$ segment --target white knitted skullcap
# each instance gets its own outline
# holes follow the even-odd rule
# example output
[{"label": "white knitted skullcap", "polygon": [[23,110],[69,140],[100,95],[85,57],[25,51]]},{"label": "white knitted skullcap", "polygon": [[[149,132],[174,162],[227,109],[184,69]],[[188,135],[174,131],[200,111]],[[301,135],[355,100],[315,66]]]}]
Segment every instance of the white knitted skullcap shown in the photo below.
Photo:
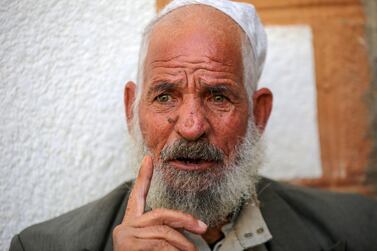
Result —
[{"label": "white knitted skullcap", "polygon": [[[159,14],[159,18],[176,9],[187,5],[200,4],[210,6],[222,12],[231,18],[241,27],[248,37],[253,53],[253,72],[257,75],[252,78],[257,82],[258,81],[262,72],[266,56],[267,46],[267,37],[263,26],[259,18],[253,5],[245,3],[234,2],[226,0],[174,0],[165,7]],[[252,83],[256,85],[257,83]]]}]

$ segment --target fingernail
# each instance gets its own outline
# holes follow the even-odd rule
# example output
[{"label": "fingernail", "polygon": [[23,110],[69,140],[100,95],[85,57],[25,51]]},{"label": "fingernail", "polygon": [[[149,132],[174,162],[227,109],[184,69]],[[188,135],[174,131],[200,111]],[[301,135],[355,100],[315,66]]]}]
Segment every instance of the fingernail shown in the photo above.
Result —
[{"label": "fingernail", "polygon": [[200,228],[204,229],[207,229],[208,226],[203,222],[200,220],[198,220],[198,226],[199,224]]}]

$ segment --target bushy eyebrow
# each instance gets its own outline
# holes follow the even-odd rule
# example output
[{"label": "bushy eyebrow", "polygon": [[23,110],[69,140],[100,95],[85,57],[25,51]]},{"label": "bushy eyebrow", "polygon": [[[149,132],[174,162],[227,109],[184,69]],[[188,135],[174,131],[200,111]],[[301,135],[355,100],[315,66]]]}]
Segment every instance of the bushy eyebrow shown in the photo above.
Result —
[{"label": "bushy eyebrow", "polygon": [[239,98],[239,96],[235,90],[228,85],[224,84],[216,85],[210,85],[204,84],[203,86],[204,92],[212,94],[215,94],[228,93],[234,96],[235,97]]},{"label": "bushy eyebrow", "polygon": [[[231,86],[227,84],[221,84],[215,85],[203,84],[202,82],[201,87],[201,93],[217,94],[226,93],[236,98],[240,98],[240,96],[236,90]],[[152,84],[147,93],[147,96],[150,97],[157,93],[171,92],[177,90],[178,87],[179,89],[179,84],[177,83],[163,82],[158,82],[160,83]]]},{"label": "bushy eyebrow", "polygon": [[164,82],[159,82],[161,83],[154,84],[150,87],[147,93],[147,96],[151,96],[152,94],[157,93],[168,92],[176,89],[176,84],[172,83]]},{"label": "bushy eyebrow", "polygon": [[210,93],[221,93],[230,91],[230,88],[228,86],[224,85],[217,85],[215,86],[207,85],[202,86],[204,87],[205,92]]}]

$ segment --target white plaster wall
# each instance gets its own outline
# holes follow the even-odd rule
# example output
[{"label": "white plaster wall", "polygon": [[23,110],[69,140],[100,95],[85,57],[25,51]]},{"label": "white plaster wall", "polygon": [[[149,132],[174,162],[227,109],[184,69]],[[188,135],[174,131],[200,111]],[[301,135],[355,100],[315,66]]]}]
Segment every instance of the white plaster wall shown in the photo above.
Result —
[{"label": "white plaster wall", "polygon": [[7,250],[11,236],[30,224],[50,218],[101,196],[131,176],[124,166],[126,155],[124,151],[126,128],[125,130],[122,101],[124,81],[135,78],[137,56],[141,32],[145,24],[155,15],[155,1],[147,0],[114,0],[110,1],[72,0],[52,0],[44,1],[22,0],[2,0],[0,10],[0,146],[0,250]]},{"label": "white plaster wall", "polygon": [[[122,182],[133,176],[124,165],[127,156],[125,152],[126,134],[123,113],[123,87],[126,80],[135,78],[137,55],[142,28],[155,13],[154,0],[115,0],[111,1],[67,0],[34,1],[28,0],[2,0],[0,11],[0,200],[0,250],[6,250],[13,235],[31,224],[53,217],[103,195]],[[278,83],[281,79],[281,72],[290,72],[282,85],[272,86],[278,104],[278,94],[283,86],[297,79],[290,64],[294,56],[300,56],[291,49],[302,44],[311,52],[308,42],[299,39],[302,34],[301,30],[289,29],[276,35],[270,34],[272,40],[269,58],[281,62],[275,67],[267,63],[267,82]],[[288,172],[298,175],[314,175],[309,170],[301,171],[302,165],[295,164],[284,169],[273,165],[264,169],[274,177],[283,177]],[[313,69],[309,67],[308,76],[301,76],[300,81],[308,88],[314,84]],[[316,94],[308,91],[309,98],[299,101],[308,109],[315,109],[313,98]],[[284,122],[278,121],[282,116],[273,114],[277,117],[267,130],[274,132],[274,125],[281,123],[276,130],[281,134]],[[293,148],[279,149],[279,145],[268,154],[282,157]],[[308,160],[300,155],[290,154],[289,158],[301,163]],[[288,100],[285,107],[291,112],[297,107],[297,103]],[[309,115],[310,127],[315,128],[315,110]],[[313,58],[304,56],[300,63],[311,66]],[[313,148],[318,147],[313,140],[307,142],[301,136],[301,146],[314,142]],[[290,134],[280,140],[290,145]],[[312,130],[309,138],[317,137]],[[293,88],[301,88],[297,81]],[[306,112],[300,112],[300,116],[305,116]],[[287,41],[282,48],[281,41]],[[270,138],[275,138],[272,132]],[[311,151],[310,147],[304,151]]]},{"label": "white plaster wall", "polygon": [[267,28],[267,32],[269,40],[269,45],[265,69],[262,75],[259,87],[269,87],[274,95],[274,103],[272,113],[265,133],[266,145],[266,161],[261,173],[275,179],[309,178],[320,177],[322,173],[317,118],[317,109],[314,54],[311,27],[306,25],[292,25],[290,26],[271,26]]}]

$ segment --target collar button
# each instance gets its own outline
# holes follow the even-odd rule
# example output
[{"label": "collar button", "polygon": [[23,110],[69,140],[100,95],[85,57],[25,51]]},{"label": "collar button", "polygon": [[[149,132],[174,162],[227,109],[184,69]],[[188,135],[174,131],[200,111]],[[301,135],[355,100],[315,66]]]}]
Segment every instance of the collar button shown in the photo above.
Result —
[{"label": "collar button", "polygon": [[244,236],[246,238],[252,238],[253,237],[253,233],[249,232],[251,233],[245,233]]},{"label": "collar button", "polygon": [[264,228],[260,227],[261,228],[258,228],[256,232],[258,233],[256,234],[262,234],[264,232]]}]

